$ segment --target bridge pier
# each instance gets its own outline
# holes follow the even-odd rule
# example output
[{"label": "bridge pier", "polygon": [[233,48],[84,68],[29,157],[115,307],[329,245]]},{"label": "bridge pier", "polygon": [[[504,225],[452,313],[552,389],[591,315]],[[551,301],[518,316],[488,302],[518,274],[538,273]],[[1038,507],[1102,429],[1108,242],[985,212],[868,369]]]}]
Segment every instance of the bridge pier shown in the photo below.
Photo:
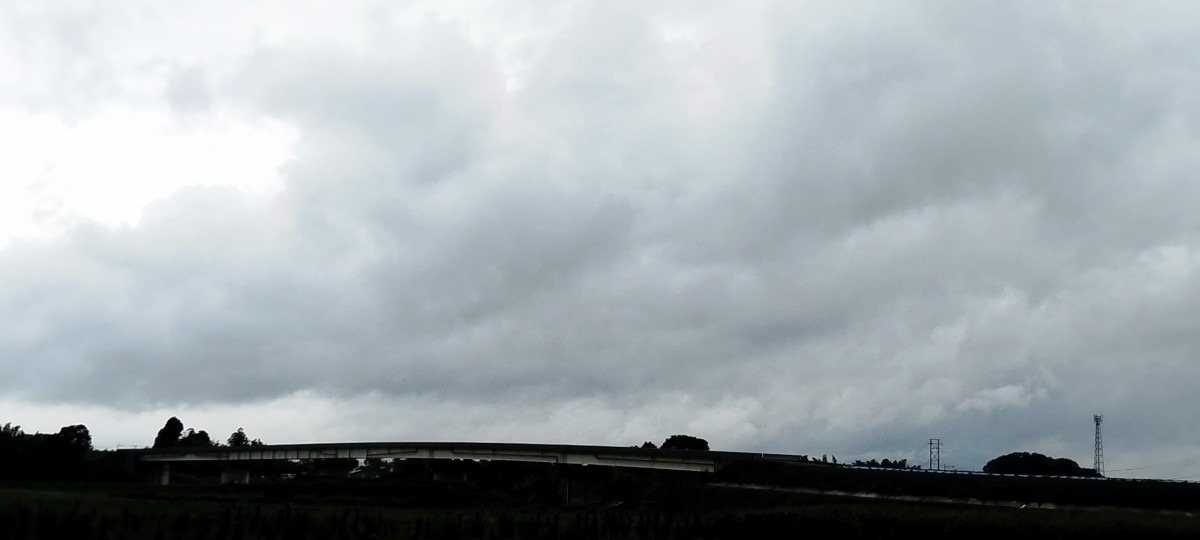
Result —
[{"label": "bridge pier", "polygon": [[159,478],[158,485],[167,486],[170,482],[170,462],[160,464],[162,465],[159,468]]},{"label": "bridge pier", "polygon": [[554,467],[553,480],[557,482],[557,491],[559,499],[566,504],[590,504],[604,501],[608,494],[607,487],[611,485],[614,479],[611,468],[605,467],[570,465],[558,465]]},{"label": "bridge pier", "polygon": [[248,467],[244,466],[240,466],[226,465],[221,472],[219,483],[223,485],[232,483],[235,484],[248,485],[250,482],[250,471]]}]

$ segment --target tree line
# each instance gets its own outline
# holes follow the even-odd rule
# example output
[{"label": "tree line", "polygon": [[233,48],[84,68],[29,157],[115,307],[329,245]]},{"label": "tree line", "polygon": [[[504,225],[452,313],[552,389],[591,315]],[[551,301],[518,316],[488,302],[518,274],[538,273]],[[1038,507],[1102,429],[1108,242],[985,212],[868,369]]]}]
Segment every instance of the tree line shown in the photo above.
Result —
[{"label": "tree line", "polygon": [[646,441],[639,447],[646,449],[683,450],[693,450],[706,451],[710,450],[708,441],[701,438],[683,434],[670,435],[659,447],[650,441]]},{"label": "tree line", "polygon": [[[90,430],[82,424],[64,426],[56,433],[27,433],[18,425],[9,422],[0,427],[0,479],[24,479],[79,480],[91,478],[119,479],[128,477],[129,471],[117,452],[94,449]],[[224,442],[214,441],[206,431],[185,427],[177,417],[171,417],[154,439],[153,448],[253,447],[265,444],[258,438],[251,439],[242,428],[238,428]]]},{"label": "tree line", "polygon": [[28,434],[23,431],[20,426],[7,423],[0,427],[0,478],[40,478],[59,479],[74,478],[82,476],[87,458],[93,449],[91,436],[86,426],[82,425],[63,426],[57,433],[49,434],[38,433]]},{"label": "tree line", "polygon": [[222,446],[239,447],[263,446],[265,444],[259,439],[250,439],[243,428],[239,428],[228,437],[224,445],[217,441],[213,441],[207,431],[190,428],[185,428],[181,420],[173,416],[167,420],[163,428],[158,431],[152,447],[157,449],[166,448],[202,448]]}]

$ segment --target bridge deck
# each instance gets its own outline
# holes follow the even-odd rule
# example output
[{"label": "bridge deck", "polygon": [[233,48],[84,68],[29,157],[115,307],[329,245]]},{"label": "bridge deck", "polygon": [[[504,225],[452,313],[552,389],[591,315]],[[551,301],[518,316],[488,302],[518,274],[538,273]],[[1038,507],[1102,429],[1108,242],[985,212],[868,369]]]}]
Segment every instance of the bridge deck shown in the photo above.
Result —
[{"label": "bridge deck", "polygon": [[355,442],[270,445],[247,447],[176,448],[123,450],[142,462],[239,461],[346,458],[449,459],[516,461],[567,464],[596,465],[706,472],[712,472],[733,462],[751,459],[778,459],[799,461],[799,456],[736,452],[647,449],[628,447],[517,443],[456,442]]}]

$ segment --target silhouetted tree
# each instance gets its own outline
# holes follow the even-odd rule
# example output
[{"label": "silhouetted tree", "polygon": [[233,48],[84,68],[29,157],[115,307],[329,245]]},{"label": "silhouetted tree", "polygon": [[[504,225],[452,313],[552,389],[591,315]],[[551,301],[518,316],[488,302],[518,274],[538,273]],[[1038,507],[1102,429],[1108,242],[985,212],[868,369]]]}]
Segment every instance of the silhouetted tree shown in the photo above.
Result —
[{"label": "silhouetted tree", "polygon": [[14,438],[19,437],[24,434],[19,425],[15,425],[15,426],[10,423],[6,423],[4,426],[0,427],[0,437],[5,437]]},{"label": "silhouetted tree", "polygon": [[680,434],[669,436],[659,448],[663,449],[696,450],[701,450],[706,451],[710,449],[707,441],[703,439],[688,435]]},{"label": "silhouetted tree", "polygon": [[61,439],[68,445],[86,451],[92,450],[92,440],[88,428],[81,424],[62,427],[57,435]]},{"label": "silhouetted tree", "polygon": [[91,438],[86,427],[82,425],[65,426],[56,434],[25,434],[20,428],[9,423],[0,428],[0,477],[17,478],[76,479],[83,478],[85,471],[85,461],[91,449]]},{"label": "silhouetted tree", "polygon": [[177,417],[170,417],[162,429],[160,429],[154,441],[153,448],[167,448],[177,446],[184,429],[182,422]]},{"label": "silhouetted tree", "polygon": [[1092,477],[1099,476],[1094,470],[1081,468],[1075,461],[1065,458],[1054,458],[1037,453],[1015,452],[990,460],[983,468],[984,472],[1006,474],[1023,474],[1057,476],[1087,476]]},{"label": "silhouetted tree", "polygon": [[250,446],[250,441],[247,435],[245,434],[244,429],[239,427],[236,431],[231,434],[227,441],[228,446],[233,447],[241,447]]},{"label": "silhouetted tree", "polygon": [[215,446],[208,433],[202,430],[198,431],[189,427],[184,435],[178,441],[177,446],[184,448],[199,448]]},{"label": "silhouetted tree", "polygon": [[658,447],[653,442],[649,441],[645,441],[641,446],[641,448],[646,449],[657,449]]}]

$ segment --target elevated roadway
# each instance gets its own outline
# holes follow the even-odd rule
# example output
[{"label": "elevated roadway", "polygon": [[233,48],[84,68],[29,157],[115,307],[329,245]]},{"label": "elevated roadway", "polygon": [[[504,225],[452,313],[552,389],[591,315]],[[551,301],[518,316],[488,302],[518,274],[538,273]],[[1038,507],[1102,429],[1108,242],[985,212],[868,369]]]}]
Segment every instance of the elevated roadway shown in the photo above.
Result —
[{"label": "elevated roadway", "polygon": [[181,462],[225,462],[228,467],[255,461],[332,459],[337,458],[364,459],[368,458],[503,461],[513,461],[555,464],[591,465],[697,472],[712,472],[737,461],[765,459],[792,461],[801,461],[801,456],[739,452],[647,449],[628,447],[519,443],[456,442],[348,442],[334,443],[293,444],[234,447],[134,449],[118,450],[138,462],[162,465],[162,484],[169,478],[169,464]]}]

